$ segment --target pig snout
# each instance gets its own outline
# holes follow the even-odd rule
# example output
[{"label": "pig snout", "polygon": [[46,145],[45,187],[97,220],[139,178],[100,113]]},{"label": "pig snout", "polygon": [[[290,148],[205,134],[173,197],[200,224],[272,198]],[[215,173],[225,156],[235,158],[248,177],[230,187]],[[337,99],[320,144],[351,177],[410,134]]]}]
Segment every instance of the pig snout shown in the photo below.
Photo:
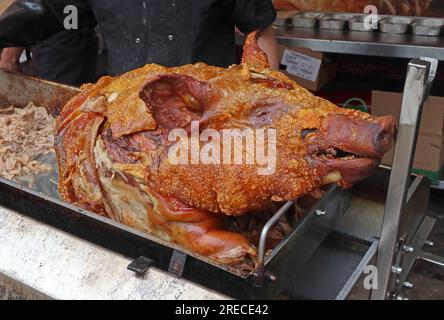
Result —
[{"label": "pig snout", "polygon": [[356,154],[363,157],[374,158],[381,158],[392,146],[396,129],[394,116],[372,117],[365,119],[343,115],[330,115],[325,120],[323,129],[326,139],[331,146],[346,152]]},{"label": "pig snout", "polygon": [[382,157],[385,153],[389,151],[393,145],[395,137],[396,129],[396,119],[392,116],[383,116],[378,119],[379,126],[379,130],[376,134],[373,139],[373,144],[375,148],[376,153],[377,153]]}]

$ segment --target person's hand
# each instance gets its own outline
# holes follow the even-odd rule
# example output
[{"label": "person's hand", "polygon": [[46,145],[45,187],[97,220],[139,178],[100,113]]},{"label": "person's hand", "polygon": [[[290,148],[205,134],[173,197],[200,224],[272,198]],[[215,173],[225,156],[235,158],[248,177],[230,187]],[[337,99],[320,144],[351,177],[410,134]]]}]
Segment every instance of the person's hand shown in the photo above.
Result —
[{"label": "person's hand", "polygon": [[0,70],[3,70],[11,72],[21,72],[20,64],[16,62],[8,61],[4,59],[1,59],[0,62]]},{"label": "person's hand", "polygon": [[279,49],[274,28],[270,27],[265,30],[261,32],[261,35],[258,41],[258,44],[261,50],[265,52],[268,58],[270,65],[271,69],[279,70],[280,56]]},{"label": "person's hand", "polygon": [[21,55],[23,51],[23,48],[4,48],[0,57],[0,69],[3,70],[13,72],[21,72],[21,69],[19,60]]}]

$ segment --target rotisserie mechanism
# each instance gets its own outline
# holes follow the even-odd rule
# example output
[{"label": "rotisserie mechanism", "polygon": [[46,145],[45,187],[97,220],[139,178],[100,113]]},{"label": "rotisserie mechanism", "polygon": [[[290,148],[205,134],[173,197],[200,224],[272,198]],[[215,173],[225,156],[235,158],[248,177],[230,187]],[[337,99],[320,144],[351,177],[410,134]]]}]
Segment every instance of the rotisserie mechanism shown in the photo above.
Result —
[{"label": "rotisserie mechanism", "polygon": [[104,77],[98,83],[85,85],[80,93],[66,104],[57,120],[55,142],[60,174],[59,190],[65,200],[135,228],[175,243],[196,253],[233,266],[244,266],[247,260],[253,261],[256,254],[254,241],[232,230],[228,224],[233,217],[247,216],[270,209],[278,202],[296,199],[303,195],[315,192],[328,184],[336,183],[346,189],[371,174],[393,143],[396,121],[390,116],[378,118],[358,111],[343,109],[310,93],[281,72],[270,70],[266,56],[257,45],[258,32],[249,35],[246,41],[242,63],[227,69],[209,66],[202,63],[171,68],[151,64],[118,77]]}]

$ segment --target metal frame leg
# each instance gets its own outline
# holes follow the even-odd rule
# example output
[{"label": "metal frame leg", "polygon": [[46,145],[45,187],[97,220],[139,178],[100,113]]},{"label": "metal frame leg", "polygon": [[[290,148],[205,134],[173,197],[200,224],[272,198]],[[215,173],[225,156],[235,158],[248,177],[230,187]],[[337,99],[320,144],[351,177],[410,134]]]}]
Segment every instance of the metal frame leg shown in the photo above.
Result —
[{"label": "metal frame leg", "polygon": [[431,85],[435,77],[438,61],[434,59],[423,58],[412,60],[409,64],[405,86],[396,146],[389,186],[379,247],[377,257],[378,283],[378,289],[372,292],[371,299],[376,300],[382,300],[390,298],[395,285],[393,275],[401,273],[402,269],[397,264],[399,257],[398,253],[402,244],[399,233],[399,227],[402,214],[404,211],[411,174],[412,165],[414,157],[419,127],[423,106],[429,95]]}]

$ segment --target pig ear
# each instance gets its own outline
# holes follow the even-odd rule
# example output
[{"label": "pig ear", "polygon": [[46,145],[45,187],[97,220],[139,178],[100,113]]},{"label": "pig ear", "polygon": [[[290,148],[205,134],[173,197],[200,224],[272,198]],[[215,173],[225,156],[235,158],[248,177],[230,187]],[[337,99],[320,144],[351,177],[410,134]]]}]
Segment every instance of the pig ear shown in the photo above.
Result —
[{"label": "pig ear", "polygon": [[159,127],[171,130],[177,128],[186,128],[191,122],[200,120],[206,106],[208,105],[210,97],[210,88],[208,84],[189,76],[178,74],[161,74],[150,78],[143,86],[140,91],[139,96],[145,103]]},{"label": "pig ear", "polygon": [[267,55],[260,48],[258,44],[258,40],[260,36],[260,31],[256,30],[248,35],[245,42],[243,51],[242,64],[245,64],[254,69],[258,71],[265,69],[269,69],[270,67],[269,61]]}]

